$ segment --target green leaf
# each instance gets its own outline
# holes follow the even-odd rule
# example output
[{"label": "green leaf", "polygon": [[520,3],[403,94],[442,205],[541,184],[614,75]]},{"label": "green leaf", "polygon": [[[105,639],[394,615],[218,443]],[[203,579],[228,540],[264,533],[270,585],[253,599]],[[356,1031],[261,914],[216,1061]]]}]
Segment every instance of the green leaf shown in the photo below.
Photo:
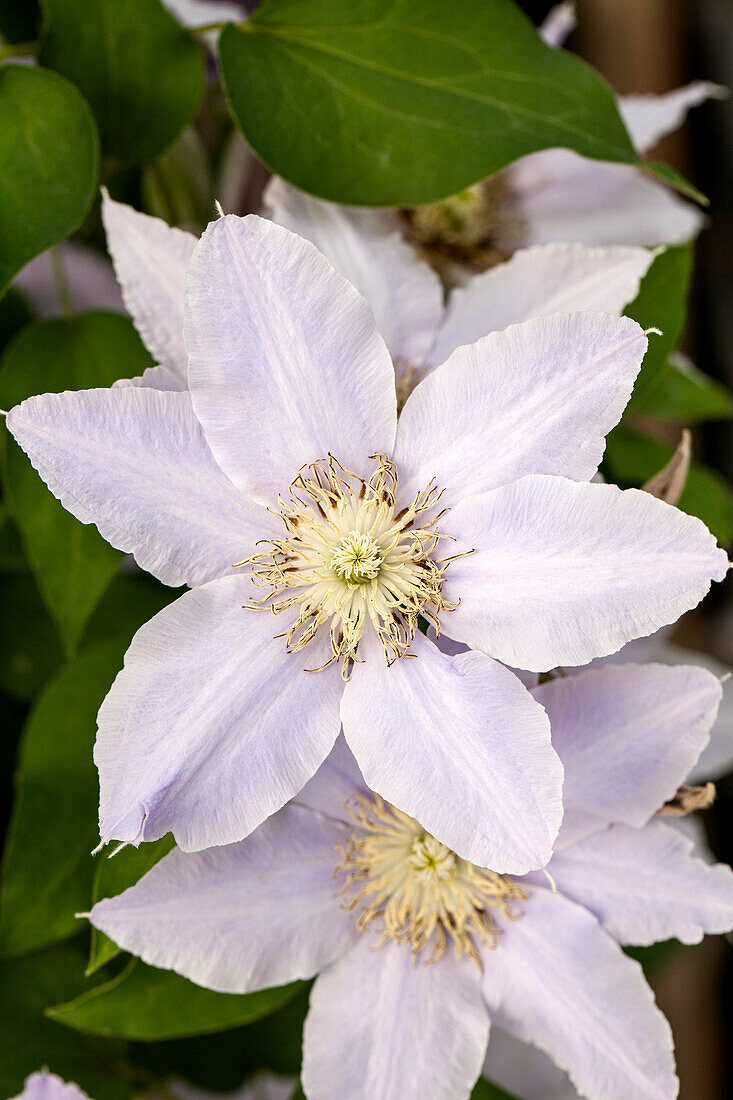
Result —
[{"label": "green leaf", "polygon": [[9,64],[0,66],[0,254],[0,297],[18,271],[33,257],[67,237],[78,228],[91,206],[97,186],[99,161],[98,139],[92,116],[87,103],[72,84],[57,74],[37,67]]},{"label": "green leaf", "polygon": [[162,219],[172,225],[188,228],[198,234],[212,218],[214,207],[213,185],[204,144],[195,130],[189,126],[175,144],[144,170],[141,183],[144,207],[147,212]]},{"label": "green leaf", "polygon": [[[623,486],[639,487],[668,463],[674,452],[674,447],[623,426],[615,429],[609,436],[604,461],[614,480]],[[720,474],[698,462],[693,462],[679,504],[682,510],[703,520],[724,547],[733,543],[733,489]]]},{"label": "green leaf", "polygon": [[27,324],[33,319],[33,313],[25,298],[11,287],[0,301],[0,354],[14,336]]},{"label": "green leaf", "polygon": [[97,778],[92,756],[96,730],[96,713],[122,663],[126,641],[124,637],[90,648],[75,661],[62,668],[46,686],[30,714],[22,737],[15,780],[15,798],[5,851],[0,896],[0,953],[10,957],[30,952],[78,932],[81,926],[75,914],[87,909],[96,866],[90,854],[97,842]]},{"label": "green leaf", "polygon": [[686,319],[687,301],[692,264],[692,248],[689,244],[667,248],[658,254],[643,280],[637,297],[625,310],[626,315],[636,320],[644,329],[657,328],[663,335],[649,334],[649,346],[627,409],[627,414],[642,410],[644,404],[656,390],[671,354],[676,347]]},{"label": "green leaf", "polygon": [[[122,555],[104,540],[95,527],[78,522],[49,492],[21,449],[8,437],[6,481],[8,503],[23,540],[27,558],[68,655],[75,653],[86,623],[118,567]],[[0,406],[9,409],[32,394],[109,386],[119,378],[139,375],[153,363],[129,319],[115,313],[95,312],[68,319],[37,322],[25,328],[5,353],[0,371]]]},{"label": "green leaf", "polygon": [[233,115],[253,149],[273,170],[305,190],[345,204],[412,206],[437,201],[499,171],[520,156],[550,147],[567,147],[592,158],[638,164],[638,157],[620,119],[613,94],[602,78],[571,54],[546,47],[527,18],[511,0],[317,0],[265,0],[243,26],[227,25],[218,43],[222,72]]},{"label": "green leaf", "polygon": [[27,701],[33,698],[64,658],[55,628],[43,603],[33,576],[29,572],[0,574],[0,606],[2,610],[2,628],[0,632],[0,689],[13,698]]},{"label": "green leaf", "polygon": [[81,643],[86,646],[119,634],[131,639],[136,630],[181,594],[181,590],[162,585],[147,574],[137,573],[128,576],[122,575],[116,576],[102,598],[90,620]]},{"label": "green leaf", "polygon": [[25,572],[27,568],[19,535],[4,503],[0,501],[0,572]]},{"label": "green leaf", "polygon": [[[157,841],[143,844],[138,847],[128,846],[114,854],[104,853],[97,866],[92,889],[92,902],[95,903],[101,899],[118,895],[134,884],[165,855],[173,849],[174,843],[172,836],[168,835]],[[119,954],[120,950],[112,940],[96,928],[92,928],[92,939],[89,963],[86,972],[89,976]]]},{"label": "green leaf", "polygon": [[685,947],[680,941],[673,939],[659,942],[647,947],[628,947],[624,948],[625,953],[639,962],[643,968],[646,975],[653,975],[663,967]]},{"label": "green leaf", "polygon": [[642,165],[644,169],[666,184],[672,187],[688,198],[704,206],[709,206],[709,199],[691,183],[682,177],[680,173],[670,165],[664,163],[651,161],[643,161]]},{"label": "green leaf", "polygon": [[86,96],[97,120],[104,155],[117,164],[146,164],[172,143],[195,112],[203,91],[204,51],[157,0],[43,0],[44,22],[40,53],[41,62],[72,80]]},{"label": "green leaf", "polygon": [[48,1010],[48,1016],[78,1030],[95,1034],[139,1040],[159,1040],[218,1031],[234,1027],[266,1015],[293,998],[303,984],[299,982],[246,995],[224,994],[205,989],[170,971],[150,967],[133,958],[126,968],[112,980],[85,993],[76,999]]},{"label": "green leaf", "polygon": [[19,1096],[25,1077],[45,1066],[66,1080],[77,1082],[93,1100],[128,1100],[133,1091],[120,1070],[126,1047],[120,1042],[73,1034],[42,1014],[46,1006],[77,995],[84,986],[82,947],[72,942],[17,960],[0,961],[0,1030],[3,1052],[0,1062],[0,1096]]},{"label": "green leaf", "polygon": [[471,1100],[518,1100],[515,1096],[482,1076],[475,1086],[471,1094]]},{"label": "green leaf", "polygon": [[673,357],[661,368],[656,381],[635,403],[633,411],[655,417],[675,420],[687,425],[717,419],[727,418],[733,416],[733,393],[725,387],[702,372],[682,357]]}]

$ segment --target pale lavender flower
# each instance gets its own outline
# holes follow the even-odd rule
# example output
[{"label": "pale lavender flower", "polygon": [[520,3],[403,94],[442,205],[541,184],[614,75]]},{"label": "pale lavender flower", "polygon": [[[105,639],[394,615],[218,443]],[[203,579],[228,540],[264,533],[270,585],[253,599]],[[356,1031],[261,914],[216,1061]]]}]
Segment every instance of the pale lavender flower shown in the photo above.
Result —
[{"label": "pale lavender flower", "polygon": [[14,1100],[89,1100],[88,1096],[75,1083],[66,1083],[57,1075],[44,1070],[32,1074],[26,1079],[22,1093]]},{"label": "pale lavender flower", "polygon": [[595,670],[538,686],[534,696],[548,711],[565,774],[565,817],[547,875],[502,876],[468,863],[414,820],[382,801],[364,782],[343,738],[298,798],[240,843],[189,855],[175,850],[126,893],[95,905],[91,923],[152,965],[173,969],[208,988],[241,993],[316,975],[304,1035],[303,1086],[309,1099],[458,1100],[467,1096],[483,1065],[490,1022],[547,1052],[589,1099],[669,1100],[676,1095],[671,1036],[636,963],[623,954],[618,944],[647,944],[674,936],[689,944],[733,926],[733,873],[692,858],[690,842],[655,815],[692,767],[708,739],[721,689],[713,675],[697,668],[625,665]]},{"label": "pale lavender flower", "polygon": [[[332,748],[341,725],[369,785],[467,859],[512,874],[545,864],[561,817],[561,767],[550,744],[547,716],[503,663],[536,671],[588,661],[679,617],[727,573],[727,558],[701,523],[643,492],[588,482],[602,456],[605,433],[619,420],[647,345],[635,321],[590,312],[539,317],[458,349],[414,389],[397,424],[393,365],[366,303],[310,243],[263,219],[227,217],[210,226],[192,254],[187,293],[188,393],[129,387],[33,397],[9,413],[8,426],[63,505],[164,582],[194,587],[139,631],[99,715],[100,829],[102,837],[136,844],[171,832],[186,851],[239,840],[298,793]],[[417,630],[420,617],[472,649],[448,656]],[[174,326],[153,332],[167,371],[179,353],[180,332]],[[158,292],[177,304],[179,289],[173,279]]]}]

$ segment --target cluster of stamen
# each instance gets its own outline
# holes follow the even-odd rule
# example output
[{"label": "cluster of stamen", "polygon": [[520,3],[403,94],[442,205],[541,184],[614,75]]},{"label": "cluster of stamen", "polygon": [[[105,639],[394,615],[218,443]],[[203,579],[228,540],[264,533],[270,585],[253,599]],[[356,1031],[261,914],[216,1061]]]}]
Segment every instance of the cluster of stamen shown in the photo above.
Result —
[{"label": "cluster of stamen", "polygon": [[279,499],[280,517],[286,530],[285,538],[267,541],[268,550],[237,564],[250,566],[254,585],[267,590],[263,598],[248,606],[269,610],[277,615],[293,610],[295,619],[282,634],[291,653],[301,650],[313,641],[323,626],[329,632],[330,654],[320,669],[338,659],[347,678],[365,628],[372,627],[379,639],[388,665],[406,653],[413,640],[421,617],[440,631],[439,615],[456,607],[442,596],[443,575],[452,557],[436,560],[432,555],[442,537],[435,527],[445,513],[438,508],[441,495],[432,482],[410,504],[396,510],[397,473],[393,464],[385,455],[375,455],[376,469],[368,481],[343,467],[333,457],[302,470],[289,488],[290,500]]},{"label": "cluster of stamen", "polygon": [[476,866],[461,858],[427,832],[414,820],[374,795],[372,800],[357,795],[348,809],[358,827],[347,845],[337,848],[342,858],[334,870],[335,877],[345,876],[341,893],[347,898],[346,907],[355,913],[357,928],[363,931],[375,922],[383,928],[376,947],[390,941],[410,944],[414,962],[426,947],[433,949],[427,963],[438,961],[452,940],[457,960],[466,955],[481,967],[480,946],[495,948],[499,934],[491,910],[511,921],[521,914],[512,911],[512,903],[529,897],[527,891],[508,877]]}]

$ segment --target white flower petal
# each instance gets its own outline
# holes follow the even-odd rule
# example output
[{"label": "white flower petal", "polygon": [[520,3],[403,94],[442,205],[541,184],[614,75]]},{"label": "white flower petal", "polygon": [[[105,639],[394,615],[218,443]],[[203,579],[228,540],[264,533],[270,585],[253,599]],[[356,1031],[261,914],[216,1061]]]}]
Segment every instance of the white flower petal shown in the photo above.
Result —
[{"label": "white flower petal", "polygon": [[204,987],[227,993],[243,993],[309,978],[339,956],[358,936],[353,916],[342,907],[332,872],[339,858],[335,845],[348,837],[345,830],[301,807],[287,806],[264,822],[247,840],[194,853],[175,850],[161,860],[138,883],[120,895],[97,902],[90,916],[91,923],[112,938],[117,945],[156,967],[173,970]]},{"label": "white flower petal", "polygon": [[372,794],[363,777],[342,733],[340,733],[329,755],[312,778],[298,794],[295,800],[297,804],[346,823],[353,829],[353,817],[346,811],[346,805],[356,794],[371,799]]},{"label": "white flower petal", "polygon": [[548,860],[561,818],[562,767],[550,744],[549,725],[542,709],[512,673],[481,653],[470,652],[450,658],[421,635],[417,635],[411,650],[415,656],[402,658],[388,668],[380,652],[370,651],[364,664],[356,665],[345,689],[341,712],[345,736],[369,786],[402,811],[417,819],[430,833],[467,860],[502,873],[522,873],[543,865]]},{"label": "white flower petal", "polygon": [[579,244],[545,244],[518,251],[511,259],[471,278],[466,285],[453,290],[449,298],[445,319],[429,357],[432,364],[442,364],[458,346],[473,343],[487,334],[536,317],[565,312],[589,311],[618,314],[637,296],[640,282],[653,260],[652,252],[639,248],[609,247],[590,248]]},{"label": "white flower petal", "polygon": [[714,580],[723,580],[728,568],[727,557],[701,522],[639,490],[621,490],[612,485],[580,483],[557,477],[530,476],[512,484],[463,501],[443,520],[444,529],[459,541],[454,552],[475,548],[475,552],[450,564],[446,578],[446,597],[463,602],[445,621],[444,629],[453,637],[508,664],[533,671],[545,671],[560,665],[579,665],[617,650],[630,639],[651,633],[699,603]]},{"label": "white flower petal", "polygon": [[568,35],[577,27],[577,15],[574,0],[565,0],[557,4],[551,9],[538,29],[538,32],[548,46],[561,47]]},{"label": "white flower petal", "polygon": [[162,0],[163,4],[180,23],[186,27],[196,29],[206,26],[211,23],[220,23],[229,21],[242,24],[246,17],[246,13],[241,6],[235,3],[210,2],[210,0]]},{"label": "white flower petal", "polygon": [[150,388],[166,392],[188,392],[187,380],[166,366],[158,365],[147,369],[141,375],[130,379],[120,379],[113,384],[113,388]]},{"label": "white flower petal", "polygon": [[90,1100],[87,1096],[76,1084],[64,1082],[60,1077],[47,1071],[40,1071],[30,1075],[25,1081],[23,1091],[15,1100]]},{"label": "white flower petal", "polygon": [[374,951],[374,937],[363,932],[358,943],[318,977],[311,993],[310,1006],[304,1029],[302,1083],[309,1100],[427,1100],[467,1100],[481,1069],[489,1033],[489,1018],[481,995],[479,970],[465,958],[457,964],[449,952],[434,965],[412,964],[409,946],[389,943]]},{"label": "white flower petal", "polygon": [[188,361],[183,342],[183,311],[186,273],[196,239],[192,234],[170,226],[160,219],[144,214],[125,204],[111,200],[105,189],[103,193],[102,214],[109,249],[125,304],[143,341],[155,360],[185,381]]},{"label": "white flower petal", "polygon": [[649,246],[680,243],[692,239],[704,224],[704,218],[698,209],[677,197],[672,190],[652,178],[641,169],[632,166],[606,163],[583,158],[569,150],[550,149],[522,158],[507,170],[507,181],[513,195],[515,217],[502,224],[500,245],[508,250],[553,242],[577,242],[592,245],[628,245]]},{"label": "white flower petal", "polygon": [[189,380],[194,406],[215,457],[236,484],[267,504],[286,489],[303,466],[333,454],[345,466],[362,474],[367,457],[378,451],[392,452],[396,418],[393,365],[365,301],[311,243],[256,215],[240,218],[229,215],[210,225],[193,254],[187,286],[186,343],[190,355]]},{"label": "white flower petal", "polygon": [[506,1090],[514,1097],[520,1097],[524,1100],[578,1100],[578,1094],[571,1084],[567,1074],[556,1066],[546,1054],[530,1044],[523,1043],[515,1037],[492,1022],[490,1041],[483,1071],[484,1076]]},{"label": "white flower petal", "polygon": [[647,339],[636,321],[593,313],[575,313],[536,318],[485,337],[475,344],[457,349],[443,366],[423,380],[409,398],[400,417],[394,454],[405,502],[434,478],[438,487],[446,489],[446,502],[453,505],[469,494],[485,492],[529,474],[548,473],[586,481],[594,474],[605,450],[605,436],[618,421],[629,398],[647,346]]},{"label": "white flower petal", "polygon": [[41,395],[27,399],[8,413],[7,426],[53,493],[82,523],[95,523],[105,539],[120,550],[133,553],[139,565],[169,585],[198,584],[231,571],[231,566],[251,552],[255,542],[272,531],[274,522],[267,512],[239,492],[216,465],[192,409],[189,395],[132,386]]},{"label": "white flower petal", "polygon": [[712,98],[721,99],[728,97],[727,89],[720,85],[707,81],[696,81],[666,93],[655,95],[629,95],[620,97],[618,103],[621,115],[637,150],[643,153],[655,147],[663,137],[677,129],[684,121],[689,110]]},{"label": "white flower petal", "polygon": [[[305,671],[302,655],[287,654],[283,640],[273,638],[280,625],[269,613],[244,608],[254,593],[248,579],[228,576],[186,594],[158,614],[135,634],[122,669],[100,710],[95,758],[100,774],[100,832],[104,841],[115,839],[136,844],[173,832],[179,846],[187,851],[234,842],[247,835],[300,790],[330,752],[339,730],[338,708],[343,688],[339,669],[333,666],[317,674]],[[317,665],[321,653],[311,653]]]},{"label": "white flower petal", "polygon": [[371,306],[377,327],[394,359],[415,366],[423,364],[443,316],[443,290],[437,274],[400,235],[392,216],[382,211],[341,206],[315,198],[275,177],[267,187],[264,200],[273,220],[314,243],[340,273],[347,278]]},{"label": "white flower petal", "polygon": [[611,664],[539,685],[533,693],[549,714],[554,744],[565,767],[563,794],[565,814],[558,844],[566,844],[584,834],[617,822],[640,828],[678,791],[707,742],[721,696],[721,686],[715,677],[700,667]]},{"label": "white flower petal", "polygon": [[733,870],[721,864],[710,865],[692,856],[694,842],[657,818],[639,830],[618,824],[571,844],[552,860],[549,870],[560,892],[592,911],[611,935],[621,943],[645,946],[672,938],[688,943],[699,943],[705,933],[724,933],[733,929]]},{"label": "white flower petal", "polygon": [[[58,256],[67,286],[72,308],[80,312],[91,310],[107,310],[121,313],[125,310],[112,266],[106,258],[92,248],[74,241],[64,241],[58,248]],[[63,314],[64,310],[58,294],[58,285],[54,270],[53,250],[47,250],[30,261],[15,278],[13,286],[30,300],[36,317],[57,317]]]},{"label": "white flower petal", "polygon": [[670,1027],[655,1005],[639,964],[627,957],[589,912],[562,896],[535,886],[519,918],[506,927],[495,950],[484,952],[484,990],[492,1017],[515,1036],[546,1051],[560,1068],[566,1070],[582,1096],[631,1100],[671,1100],[677,1093]]}]

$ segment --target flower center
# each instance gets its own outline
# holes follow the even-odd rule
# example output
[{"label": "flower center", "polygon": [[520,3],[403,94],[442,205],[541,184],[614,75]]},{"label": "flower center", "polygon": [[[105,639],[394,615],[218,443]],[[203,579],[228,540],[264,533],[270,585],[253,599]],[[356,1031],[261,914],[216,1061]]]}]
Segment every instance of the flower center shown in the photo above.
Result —
[{"label": "flower center", "polygon": [[356,795],[349,811],[357,826],[347,846],[337,848],[342,857],[333,873],[345,876],[341,893],[347,897],[346,907],[355,912],[357,929],[364,930],[376,921],[383,929],[377,947],[391,940],[399,944],[410,943],[414,961],[427,946],[432,948],[429,964],[442,957],[449,940],[453,940],[456,960],[464,954],[481,966],[480,945],[495,948],[499,933],[490,910],[497,910],[505,919],[515,919],[520,914],[512,912],[512,902],[529,898],[528,892],[509,878],[467,862],[428,833],[413,819],[375,796],[371,799]]},{"label": "flower center", "polygon": [[440,274],[450,276],[450,264],[467,265],[477,271],[483,271],[507,259],[506,240],[515,238],[520,219],[507,173],[501,173],[436,203],[414,208],[403,212],[413,239]]},{"label": "flower center", "polygon": [[383,560],[382,550],[371,534],[352,530],[342,537],[331,558],[330,567],[333,572],[348,584],[363,585],[376,578],[379,573]]},{"label": "flower center", "polygon": [[262,599],[248,606],[267,609],[277,615],[293,611],[294,619],[282,635],[290,652],[297,652],[313,641],[322,627],[328,630],[331,654],[321,668],[338,659],[347,679],[365,629],[373,629],[380,641],[388,665],[408,652],[421,616],[439,631],[439,613],[455,609],[442,595],[443,574],[452,558],[435,559],[434,552],[442,536],[435,528],[444,513],[437,508],[441,495],[432,482],[405,507],[396,508],[397,473],[393,463],[384,455],[375,455],[376,471],[366,480],[341,466],[333,457],[304,469],[290,486],[290,501],[279,501],[286,537],[268,541],[269,549],[238,564],[250,567],[254,585],[267,590]]}]

